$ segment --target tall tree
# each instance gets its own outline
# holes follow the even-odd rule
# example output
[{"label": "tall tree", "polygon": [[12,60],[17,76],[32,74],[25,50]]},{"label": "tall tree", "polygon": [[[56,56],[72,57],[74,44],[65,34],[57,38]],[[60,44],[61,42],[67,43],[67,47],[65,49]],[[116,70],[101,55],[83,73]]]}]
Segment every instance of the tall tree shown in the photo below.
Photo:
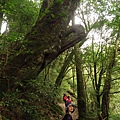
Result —
[{"label": "tall tree", "polygon": [[85,120],[86,116],[86,103],[85,88],[83,75],[82,62],[82,58],[80,54],[80,49],[79,51],[78,47],[75,47],[75,57],[76,69],[77,83],[77,92],[78,96],[77,94],[78,98],[77,96],[78,101],[77,99],[78,103],[78,113],[79,115],[78,120]]},{"label": "tall tree", "polygon": [[[80,41],[86,36],[85,33],[84,28],[80,25],[76,25],[68,28],[69,20],[70,22],[71,11],[75,11],[75,10],[77,6],[80,1],[78,0],[72,0],[74,1],[68,0],[56,0],[49,2],[49,5],[43,5],[46,4],[46,0],[44,0],[42,4],[41,10],[35,25],[32,27],[31,32],[28,33],[25,37],[23,42],[19,42],[19,46],[13,50],[17,53],[14,56],[11,52],[7,57],[6,54],[1,53],[0,55],[2,59],[0,61],[0,69],[1,67],[0,76],[0,81],[2,86],[8,86],[9,83],[9,89],[14,89],[15,87],[14,85],[15,81],[22,81],[31,79],[36,78],[39,73],[52,61],[59,55],[67,49],[71,47]],[[1,93],[2,92],[4,90],[0,89]]]},{"label": "tall tree", "polygon": [[[103,118],[106,118],[106,120],[110,119],[109,118],[109,111],[110,97],[109,96],[112,83],[112,72],[113,68],[115,65],[115,61],[117,56],[118,46],[118,42],[120,35],[120,25],[117,33],[116,41],[115,42],[115,46],[112,53],[110,59],[109,57],[109,62],[108,67],[106,73],[106,77],[103,90],[102,103],[101,107],[102,115]],[[100,120],[102,120],[101,118]]]}]

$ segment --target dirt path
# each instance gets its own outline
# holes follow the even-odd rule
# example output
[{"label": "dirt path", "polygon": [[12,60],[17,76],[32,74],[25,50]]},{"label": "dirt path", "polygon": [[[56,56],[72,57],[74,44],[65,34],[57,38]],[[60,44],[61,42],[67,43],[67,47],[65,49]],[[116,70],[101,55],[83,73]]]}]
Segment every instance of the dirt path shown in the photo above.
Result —
[{"label": "dirt path", "polygon": [[[78,118],[78,112],[77,107],[76,109],[72,114],[72,116],[73,120],[79,119]],[[59,106],[61,106],[65,114],[65,107],[64,103],[59,103]],[[64,116],[61,116],[61,120],[63,117]]]}]

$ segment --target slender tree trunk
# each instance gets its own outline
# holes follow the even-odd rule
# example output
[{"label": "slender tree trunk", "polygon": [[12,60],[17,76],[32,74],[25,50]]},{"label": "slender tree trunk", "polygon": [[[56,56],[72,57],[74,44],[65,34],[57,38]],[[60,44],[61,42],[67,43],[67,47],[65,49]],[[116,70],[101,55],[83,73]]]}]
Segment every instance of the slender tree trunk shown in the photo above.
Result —
[{"label": "slender tree trunk", "polygon": [[79,116],[78,120],[85,120],[86,116],[86,103],[85,90],[84,91],[85,87],[84,89],[84,83],[82,71],[82,60],[80,54],[80,52],[78,48],[75,48],[75,57],[76,67],[77,81],[77,92],[78,98],[77,96],[78,102],[78,115],[79,113],[78,117]]},{"label": "slender tree trunk", "polygon": [[58,76],[55,83],[57,88],[60,87],[60,86],[62,82],[62,80],[64,77],[68,68],[73,56],[73,51],[72,51],[65,61],[64,62],[64,63]]},{"label": "slender tree trunk", "polygon": [[[114,53],[111,53],[112,58],[111,56],[110,60],[107,70],[106,75],[106,79],[104,85],[103,92],[102,101],[101,110],[102,112],[101,117],[105,119],[106,120],[110,119],[109,118],[109,110],[110,96],[109,96],[112,80],[111,75],[112,77],[112,70],[115,64],[115,61],[118,49],[118,41],[120,34],[120,25],[119,27],[116,39],[116,43],[115,48],[113,52]],[[101,118],[100,120],[102,120]]]},{"label": "slender tree trunk", "polygon": [[101,119],[101,115],[100,117],[100,120],[102,120],[103,117],[104,118],[107,120],[108,120],[109,116],[109,109],[110,97],[109,97],[111,82],[111,72],[107,73],[107,74],[105,82],[103,94],[102,101],[102,107],[101,105],[102,115],[101,113],[102,117]]},{"label": "slender tree trunk", "polygon": [[[86,102],[85,91],[84,88],[85,90],[84,86],[84,82],[82,72],[82,59],[80,55],[80,48],[79,50],[80,46],[79,48],[76,44],[76,46],[74,46],[75,60],[76,69],[77,83],[77,96],[78,110],[78,120],[85,120],[86,116]],[[74,26],[75,22],[74,12],[72,12],[72,26]]]},{"label": "slender tree trunk", "polygon": [[109,119],[109,107],[110,99],[109,95],[111,86],[112,78],[111,77],[112,73],[112,69],[115,63],[115,57],[116,59],[115,54],[116,54],[114,51],[114,54],[110,61],[109,66],[106,73],[106,77],[103,90],[102,103],[101,107],[102,115],[101,113],[102,116],[103,117],[99,119],[102,120],[102,118],[104,118],[107,120]]}]

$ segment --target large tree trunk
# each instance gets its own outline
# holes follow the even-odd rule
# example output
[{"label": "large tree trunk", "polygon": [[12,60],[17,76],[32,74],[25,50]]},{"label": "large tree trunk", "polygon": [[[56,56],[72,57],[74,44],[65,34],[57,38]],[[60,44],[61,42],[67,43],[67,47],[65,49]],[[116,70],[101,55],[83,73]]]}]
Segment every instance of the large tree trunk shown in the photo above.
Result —
[{"label": "large tree trunk", "polygon": [[15,86],[14,85],[15,81],[22,81],[36,78],[41,71],[59,55],[67,49],[73,46],[80,41],[86,36],[85,33],[84,28],[80,25],[76,25],[68,28],[69,20],[70,22],[71,11],[75,11],[76,7],[79,2],[79,0],[62,0],[61,2],[57,0],[54,0],[53,4],[46,4],[47,0],[44,0],[43,3],[41,10],[35,25],[32,27],[31,32],[26,35],[25,38],[24,42],[18,44],[20,46],[13,50],[18,54],[14,55],[12,54],[14,53],[7,54],[3,54],[1,53],[0,55],[2,59],[0,59],[0,81],[1,85],[0,88],[0,92],[2,92],[4,87],[14,88]]}]

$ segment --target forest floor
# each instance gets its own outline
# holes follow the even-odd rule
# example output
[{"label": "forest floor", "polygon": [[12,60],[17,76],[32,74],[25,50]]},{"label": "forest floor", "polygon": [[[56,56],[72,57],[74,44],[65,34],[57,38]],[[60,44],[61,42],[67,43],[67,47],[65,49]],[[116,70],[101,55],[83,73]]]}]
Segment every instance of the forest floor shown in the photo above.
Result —
[{"label": "forest floor", "polygon": [[[73,120],[79,119],[78,118],[78,112],[77,107],[74,112],[73,111],[72,116]],[[63,110],[65,114],[65,104],[63,103],[59,103],[59,105]],[[61,116],[61,119],[62,120],[62,118],[65,116]],[[74,104],[74,103],[73,102],[73,104]]]}]

